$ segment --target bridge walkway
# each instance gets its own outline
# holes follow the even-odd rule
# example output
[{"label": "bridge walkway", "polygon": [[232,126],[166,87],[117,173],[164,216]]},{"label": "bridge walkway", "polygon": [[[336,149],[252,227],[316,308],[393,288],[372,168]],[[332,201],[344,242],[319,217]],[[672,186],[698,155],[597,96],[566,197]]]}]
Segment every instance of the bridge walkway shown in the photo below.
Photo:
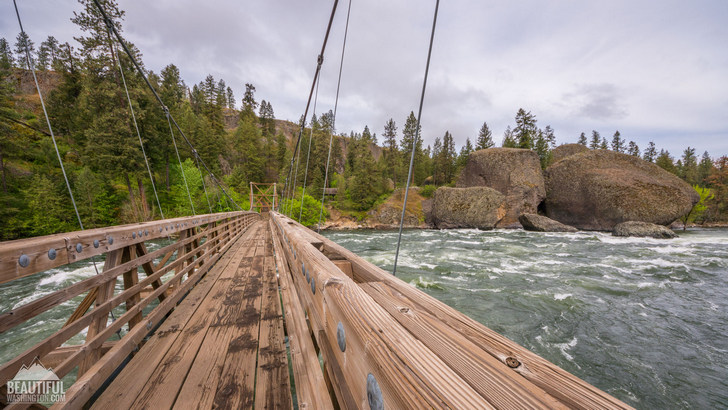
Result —
[{"label": "bridge walkway", "polygon": [[279,295],[271,235],[267,222],[261,221],[253,225],[190,292],[94,403],[93,408],[252,408],[292,408],[292,401],[281,302]]}]

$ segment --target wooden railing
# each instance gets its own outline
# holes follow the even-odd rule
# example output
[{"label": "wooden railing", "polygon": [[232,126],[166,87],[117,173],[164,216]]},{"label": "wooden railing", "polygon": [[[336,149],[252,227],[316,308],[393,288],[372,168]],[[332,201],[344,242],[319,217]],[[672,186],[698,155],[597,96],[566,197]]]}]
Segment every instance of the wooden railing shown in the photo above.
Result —
[{"label": "wooden railing", "polygon": [[[78,367],[78,375],[71,392],[95,392],[137,347],[246,229],[261,217],[255,212],[230,212],[172,219],[67,233],[0,243],[0,285],[54,268],[105,254],[102,270],[99,266],[98,274],[0,314],[0,333],[4,333],[80,295],[86,295],[62,327],[0,367],[0,387],[13,378],[20,368],[38,358],[61,378]],[[144,242],[163,238],[174,239],[173,243],[149,253]],[[85,343],[71,346],[62,345],[86,330]],[[108,324],[108,317],[112,309],[124,305],[124,313]],[[123,291],[115,294],[115,285],[119,277],[123,277]],[[128,331],[117,341],[111,342],[123,327]],[[157,299],[158,305],[145,311]],[[140,270],[146,275],[143,279],[139,277]]]},{"label": "wooden railing", "polygon": [[[357,256],[351,252],[280,214],[271,212],[275,250],[285,255],[299,308],[305,311],[310,332],[323,358],[325,379],[333,392],[332,398],[343,408],[436,408],[630,408],[626,404],[582,380]],[[287,282],[281,278],[282,288]]]}]

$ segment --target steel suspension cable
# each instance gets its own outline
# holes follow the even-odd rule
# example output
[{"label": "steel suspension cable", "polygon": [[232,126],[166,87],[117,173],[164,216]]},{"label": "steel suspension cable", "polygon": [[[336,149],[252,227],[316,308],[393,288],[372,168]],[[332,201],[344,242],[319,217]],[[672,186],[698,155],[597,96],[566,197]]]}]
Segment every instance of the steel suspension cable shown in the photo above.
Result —
[{"label": "steel suspension cable", "polygon": [[346,43],[348,32],[350,12],[351,8],[351,0],[349,1],[342,48],[340,65],[339,70],[336,95],[331,127],[329,130],[330,138],[329,142],[327,159],[325,173],[325,179],[322,191],[321,207],[317,225],[317,233],[320,233],[324,204],[326,190],[328,182],[328,175],[334,135],[335,125],[341,81]]},{"label": "steel suspension cable", "polygon": [[[99,0],[92,0],[102,15],[106,23],[110,28],[135,67],[138,72],[144,80],[148,87],[167,115],[168,122],[171,122],[170,127],[172,123],[192,151],[194,147],[184,133],[174,118],[171,114],[161,98],[149,81],[146,75],[139,65],[135,58],[112,23],[105,11],[99,2]],[[240,210],[242,209],[227,192],[220,182],[205,163],[204,160],[200,159],[203,166],[211,178],[218,186],[229,200],[232,203]]]},{"label": "steel suspension cable", "polygon": [[293,182],[291,192],[291,196],[289,200],[288,207],[288,215],[292,217],[293,207],[292,203],[295,198],[296,193],[297,177],[298,169],[300,161],[300,155],[301,149],[298,149],[297,151],[295,171],[293,178]]},{"label": "steel suspension cable", "polygon": [[151,169],[145,150],[143,142],[136,119],[129,92],[122,66],[120,56],[118,52],[118,48],[115,47],[116,51],[118,64],[130,111],[133,122],[140,144],[142,152],[149,175],[154,194],[160,211],[161,219],[165,219],[160,200],[159,199]]},{"label": "steel suspension cable", "polygon": [[392,274],[396,276],[397,265],[401,242],[403,226],[405,215],[409,188],[412,177],[413,167],[416,148],[420,132],[420,123],[428,76],[435,31],[439,5],[439,0],[436,0],[436,5],[434,13],[432,28],[425,71],[421,95],[419,106],[415,136],[413,141],[405,192],[399,228],[397,244]]},{"label": "steel suspension cable", "polygon": [[290,180],[293,169],[294,158],[299,148],[301,138],[303,134],[307,116],[314,90],[322,64],[324,60],[324,54],[330,32],[335,14],[338,4],[338,0],[334,0],[334,2],[325,35],[321,50],[318,56],[316,69],[307,102],[297,140],[284,184],[284,194],[290,186]]},{"label": "steel suspension cable", "polygon": [[[314,130],[314,125],[313,120],[311,126],[311,131],[309,135],[308,150],[307,149],[306,165],[304,177],[300,208],[299,217],[298,221],[300,223],[302,219],[302,215],[303,205],[305,194],[309,164],[311,144]],[[320,72],[318,77],[317,82],[314,100],[314,104],[312,114],[312,118],[315,117],[320,80]]]},{"label": "steel suspension cable", "polygon": [[193,203],[185,174],[184,169],[181,162],[181,158],[177,146],[176,141],[170,119],[170,114],[167,108],[165,106],[165,113],[168,120],[169,127],[173,143],[180,168],[185,186],[187,192],[193,215],[196,215],[196,212]]}]

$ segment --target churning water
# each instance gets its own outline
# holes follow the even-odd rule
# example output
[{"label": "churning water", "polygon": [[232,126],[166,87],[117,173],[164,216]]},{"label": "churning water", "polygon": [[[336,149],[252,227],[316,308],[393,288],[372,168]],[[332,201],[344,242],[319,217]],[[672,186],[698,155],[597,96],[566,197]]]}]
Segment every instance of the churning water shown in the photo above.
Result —
[{"label": "churning water", "polygon": [[[679,232],[680,237],[673,240],[613,237],[609,234],[590,232],[568,233],[540,233],[517,230],[480,231],[476,230],[412,230],[404,232],[397,276],[438,299],[633,406],[646,409],[689,408],[728,408],[728,229]],[[392,231],[326,232],[329,238],[386,270],[391,272],[397,233]]]}]

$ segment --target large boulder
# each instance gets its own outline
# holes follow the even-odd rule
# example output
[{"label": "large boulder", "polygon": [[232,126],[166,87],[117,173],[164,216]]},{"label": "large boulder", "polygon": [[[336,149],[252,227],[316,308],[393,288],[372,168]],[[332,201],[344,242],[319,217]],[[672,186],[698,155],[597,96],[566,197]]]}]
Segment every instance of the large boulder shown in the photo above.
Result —
[{"label": "large boulder", "polygon": [[489,187],[505,195],[506,207],[506,214],[498,223],[497,227],[519,227],[518,216],[524,213],[536,213],[539,205],[545,197],[546,192],[539,158],[536,152],[531,150],[510,148],[492,148],[473,152],[469,155],[468,162],[458,178],[457,188],[480,187]]},{"label": "large boulder", "polygon": [[660,239],[668,239],[675,238],[677,235],[670,229],[664,226],[645,222],[633,221],[628,221],[616,225],[612,233],[613,236],[628,237],[634,236],[637,237],[650,237]]},{"label": "large boulder", "polygon": [[434,226],[439,229],[464,228],[493,229],[506,214],[505,196],[496,190],[485,187],[457,188],[441,187],[434,192],[432,202],[432,221]]},{"label": "large boulder", "polygon": [[564,158],[547,168],[545,172],[547,197],[545,203],[546,216],[562,223],[586,230],[596,230],[611,231],[616,224],[627,221],[639,221],[667,225],[690,211],[693,206],[700,198],[692,187],[677,177],[654,164],[633,156],[606,150],[591,150]]},{"label": "large boulder", "polygon": [[583,145],[576,143],[570,144],[564,144],[557,147],[552,150],[552,155],[553,163],[557,162],[567,157],[584,152],[588,152],[589,148]]},{"label": "large boulder", "polygon": [[547,217],[535,214],[523,214],[519,216],[519,221],[525,230],[541,232],[578,232],[576,228],[558,222]]}]

